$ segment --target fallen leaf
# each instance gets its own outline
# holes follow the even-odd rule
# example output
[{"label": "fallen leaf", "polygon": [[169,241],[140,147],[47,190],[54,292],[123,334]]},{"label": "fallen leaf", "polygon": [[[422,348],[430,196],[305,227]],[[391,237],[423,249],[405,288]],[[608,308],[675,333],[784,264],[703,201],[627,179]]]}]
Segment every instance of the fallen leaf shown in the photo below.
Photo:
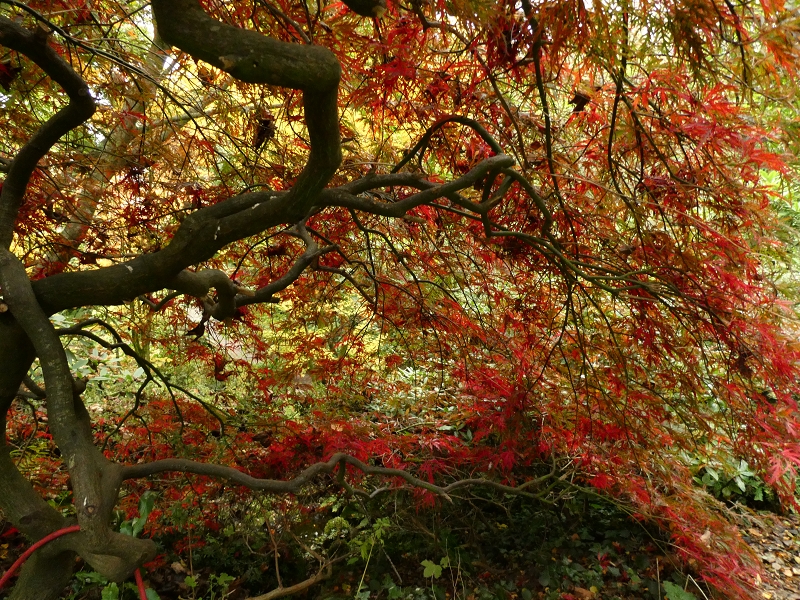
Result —
[{"label": "fallen leaf", "polygon": [[179,574],[181,573],[185,573],[186,571],[185,567],[179,562],[176,561],[171,564],[171,567],[174,572]]}]

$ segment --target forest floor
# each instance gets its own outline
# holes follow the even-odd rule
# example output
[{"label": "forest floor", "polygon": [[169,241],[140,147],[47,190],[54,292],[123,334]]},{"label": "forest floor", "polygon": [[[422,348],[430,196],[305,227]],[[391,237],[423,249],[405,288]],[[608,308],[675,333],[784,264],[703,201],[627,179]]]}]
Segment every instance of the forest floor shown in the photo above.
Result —
[{"label": "forest floor", "polygon": [[[696,579],[678,570],[674,560],[649,532],[610,511],[591,515],[591,519],[569,520],[540,537],[541,548],[525,547],[519,530],[501,526],[493,532],[491,545],[487,545],[489,531],[480,532],[463,565],[444,564],[437,577],[425,577],[420,565],[440,563],[429,545],[417,542],[418,553],[411,552],[406,540],[395,541],[388,553],[374,554],[368,570],[363,563],[340,567],[329,580],[295,597],[307,600],[381,599],[396,600],[662,600],[673,597],[677,586],[687,591],[679,599],[706,599],[708,591],[694,584]],[[800,516],[744,512],[740,531],[762,561],[767,575],[758,585],[758,594],[766,600],[800,600]],[[225,590],[220,585],[220,567],[196,554],[192,574],[197,583],[189,588],[185,561],[174,555],[144,576],[162,600],[215,599],[242,600],[253,594],[242,577],[230,577]],[[72,600],[123,600],[136,598],[131,586],[113,594],[106,589],[108,582],[83,570],[63,596]],[[25,539],[0,519],[0,573],[4,572],[27,546]]]},{"label": "forest floor", "polygon": [[749,525],[742,526],[742,534],[761,560],[771,580],[765,580],[760,583],[759,590],[765,600],[800,600],[800,516],[795,514],[782,516],[770,514],[748,515]]}]

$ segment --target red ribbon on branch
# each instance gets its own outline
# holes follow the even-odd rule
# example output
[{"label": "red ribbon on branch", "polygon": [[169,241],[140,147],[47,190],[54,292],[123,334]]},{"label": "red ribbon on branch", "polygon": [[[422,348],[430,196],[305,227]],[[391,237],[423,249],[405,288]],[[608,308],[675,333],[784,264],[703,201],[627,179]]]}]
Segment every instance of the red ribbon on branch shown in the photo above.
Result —
[{"label": "red ribbon on branch", "polygon": [[[3,589],[14,574],[34,552],[51,541],[67,534],[80,531],[80,525],[73,525],[53,532],[36,542],[17,559],[8,570],[0,579],[0,589]],[[140,570],[137,568],[134,574],[140,596],[140,600],[147,600],[146,593]]]}]

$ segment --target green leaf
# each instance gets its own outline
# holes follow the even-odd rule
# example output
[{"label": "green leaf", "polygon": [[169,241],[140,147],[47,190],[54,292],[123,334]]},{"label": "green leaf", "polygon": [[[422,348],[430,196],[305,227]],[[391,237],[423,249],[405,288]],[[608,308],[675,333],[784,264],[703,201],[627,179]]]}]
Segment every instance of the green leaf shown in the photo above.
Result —
[{"label": "green leaf", "polygon": [[139,517],[132,520],[131,533],[132,537],[138,537],[141,533],[153,508],[157,494],[153,492],[149,491],[144,493],[140,499],[139,506]]},{"label": "green leaf", "polygon": [[235,581],[236,578],[224,572],[218,575],[212,575],[212,580],[219,586],[225,589],[227,589],[231,582]]},{"label": "green leaf", "polygon": [[139,510],[140,516],[146,520],[151,512],[152,512],[157,494],[151,491],[147,491],[141,496],[139,504]]},{"label": "green leaf", "polygon": [[196,577],[190,575],[185,578],[184,582],[186,586],[192,589],[196,587],[198,583]]},{"label": "green leaf", "polygon": [[667,596],[666,600],[697,600],[695,595],[683,589],[682,587],[670,582],[664,582],[663,586]]},{"label": "green leaf", "polygon": [[145,592],[147,600],[161,600],[159,595],[158,595],[156,591],[150,588],[147,588]]},{"label": "green leaf", "polygon": [[436,564],[429,560],[423,560],[420,564],[424,567],[424,571],[423,575],[427,578],[430,577],[435,578],[439,578],[442,573],[442,567]]},{"label": "green leaf", "polygon": [[138,537],[143,530],[144,525],[147,520],[140,517],[136,517],[138,518],[133,519],[131,523],[131,531],[130,535],[134,537]]},{"label": "green leaf", "polygon": [[374,545],[374,540],[372,544],[369,544],[367,540],[363,542],[360,547],[360,555],[365,562],[368,558]]},{"label": "green leaf", "polygon": [[104,587],[101,593],[101,600],[118,600],[120,594],[118,584],[113,582],[108,585]]}]

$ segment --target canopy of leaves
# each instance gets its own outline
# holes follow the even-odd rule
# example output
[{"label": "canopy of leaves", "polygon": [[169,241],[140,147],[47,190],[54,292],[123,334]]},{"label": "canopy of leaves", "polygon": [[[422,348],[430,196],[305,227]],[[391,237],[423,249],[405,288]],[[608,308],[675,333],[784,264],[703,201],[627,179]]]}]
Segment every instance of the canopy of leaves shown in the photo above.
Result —
[{"label": "canopy of leaves", "polygon": [[[791,263],[797,255],[790,221],[798,127],[796,87],[800,31],[797,7],[775,0],[560,1],[417,0],[383,3],[192,0],[0,1],[0,168],[5,176],[0,197],[0,397],[0,509],[25,534],[38,539],[67,522],[17,470],[5,429],[27,417],[14,400],[46,396],[47,423],[71,479],[80,532],[58,542],[63,572],[41,577],[42,563],[30,563],[13,597],[53,598],[73,569],[73,551],[110,579],[123,579],[154,554],[152,544],[110,530],[121,483],[169,471],[230,480],[253,489],[286,494],[331,472],[350,494],[411,486],[421,501],[454,500],[472,484],[552,502],[578,487],[594,488],[670,532],[681,558],[721,592],[744,598],[759,569],[716,501],[694,483],[692,466],[742,462],[791,504],[800,460],[799,356]],[[127,355],[132,373],[112,391],[104,391],[98,351]],[[81,400],[87,375],[92,392],[121,416],[109,430]],[[229,440],[224,456],[198,455],[210,432]]]}]

